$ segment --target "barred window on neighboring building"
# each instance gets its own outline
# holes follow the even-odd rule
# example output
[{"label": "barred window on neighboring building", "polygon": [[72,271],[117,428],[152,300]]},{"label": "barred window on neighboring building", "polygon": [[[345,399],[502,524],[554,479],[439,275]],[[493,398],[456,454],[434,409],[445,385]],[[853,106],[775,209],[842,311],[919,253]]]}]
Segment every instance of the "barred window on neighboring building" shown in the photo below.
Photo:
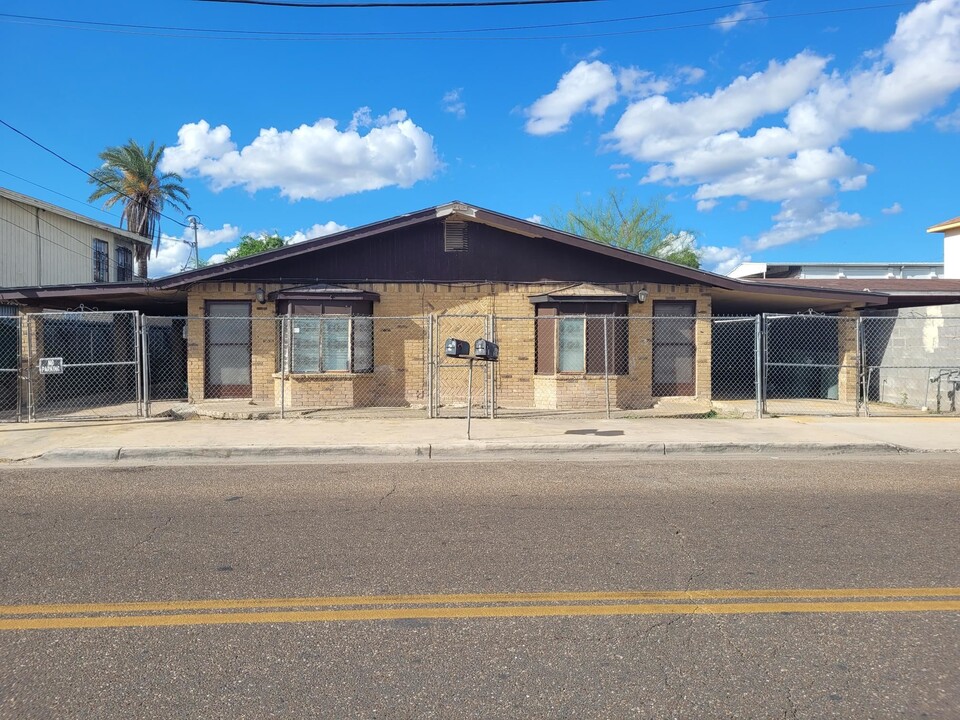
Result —
[{"label": "barred window on neighboring building", "polygon": [[124,247],[116,247],[116,273],[118,282],[128,282],[133,280],[133,255],[131,249]]},{"label": "barred window on neighboring building", "polygon": [[108,242],[94,238],[93,243],[93,282],[109,282],[109,251]]}]

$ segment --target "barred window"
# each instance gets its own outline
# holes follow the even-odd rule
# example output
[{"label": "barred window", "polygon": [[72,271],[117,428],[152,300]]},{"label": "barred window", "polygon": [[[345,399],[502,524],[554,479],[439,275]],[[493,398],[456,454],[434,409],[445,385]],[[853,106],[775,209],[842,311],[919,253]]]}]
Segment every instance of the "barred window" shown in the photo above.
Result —
[{"label": "barred window", "polygon": [[573,373],[604,374],[605,369],[616,376],[629,374],[628,336],[629,332],[626,303],[579,303],[563,302],[537,305],[536,338],[536,374]]},{"label": "barred window", "polygon": [[109,282],[109,250],[107,242],[99,239],[93,239],[93,282]]},{"label": "barred window", "polygon": [[292,308],[292,336],[291,341],[292,355],[291,370],[295,373],[373,373],[373,321],[370,316],[372,309],[369,302],[343,303],[296,301]]},{"label": "barred window", "polygon": [[118,282],[128,282],[133,280],[133,255],[131,249],[124,247],[116,247],[116,278]]}]

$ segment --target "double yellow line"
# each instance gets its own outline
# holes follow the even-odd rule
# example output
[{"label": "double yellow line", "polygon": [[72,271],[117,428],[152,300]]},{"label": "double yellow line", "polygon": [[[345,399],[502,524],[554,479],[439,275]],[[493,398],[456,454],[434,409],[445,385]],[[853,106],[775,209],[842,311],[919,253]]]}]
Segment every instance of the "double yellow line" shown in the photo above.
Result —
[{"label": "double yellow line", "polygon": [[852,613],[929,612],[960,612],[960,588],[861,588],[655,591],[397,595],[192,600],[152,602],[11,605],[0,606],[0,631],[285,623],[375,621],[413,619],[445,619],[622,616],[677,614]]}]

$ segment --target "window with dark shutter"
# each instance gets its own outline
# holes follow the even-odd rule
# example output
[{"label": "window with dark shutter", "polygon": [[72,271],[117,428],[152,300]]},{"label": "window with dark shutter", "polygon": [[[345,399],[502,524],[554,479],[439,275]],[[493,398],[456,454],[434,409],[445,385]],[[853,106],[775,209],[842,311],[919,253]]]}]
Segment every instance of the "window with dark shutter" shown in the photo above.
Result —
[{"label": "window with dark shutter", "polygon": [[107,242],[99,239],[93,239],[93,282],[109,282],[109,250]]}]

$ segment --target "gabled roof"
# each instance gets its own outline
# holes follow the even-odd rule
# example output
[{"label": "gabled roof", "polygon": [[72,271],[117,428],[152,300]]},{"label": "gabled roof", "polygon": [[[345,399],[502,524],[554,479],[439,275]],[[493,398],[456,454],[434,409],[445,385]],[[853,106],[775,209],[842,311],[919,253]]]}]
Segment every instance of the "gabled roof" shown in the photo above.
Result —
[{"label": "gabled roof", "polygon": [[[679,284],[685,282],[755,294],[782,294],[784,289],[771,283],[747,282],[612,246],[539,224],[457,201],[439,205],[300,243],[207,267],[154,280],[156,287],[165,289],[180,288],[199,282],[218,279],[240,270],[266,266],[275,261],[299,256],[322,249],[349,243],[414,225],[441,220],[452,220],[481,223],[530,238],[541,238],[620,260],[638,268],[649,268],[673,275]],[[831,299],[840,303],[883,304],[883,297],[867,293],[833,292],[808,288],[796,288],[790,294]]]},{"label": "gabled roof", "polygon": [[957,217],[937,224],[927,229],[927,233],[941,233],[950,230],[960,228],[960,217]]},{"label": "gabled roof", "polygon": [[99,229],[124,238],[133,242],[152,244],[150,240],[142,237],[137,234],[79,214],[66,209],[8,189],[0,187],[0,196],[18,204],[31,206]]}]

